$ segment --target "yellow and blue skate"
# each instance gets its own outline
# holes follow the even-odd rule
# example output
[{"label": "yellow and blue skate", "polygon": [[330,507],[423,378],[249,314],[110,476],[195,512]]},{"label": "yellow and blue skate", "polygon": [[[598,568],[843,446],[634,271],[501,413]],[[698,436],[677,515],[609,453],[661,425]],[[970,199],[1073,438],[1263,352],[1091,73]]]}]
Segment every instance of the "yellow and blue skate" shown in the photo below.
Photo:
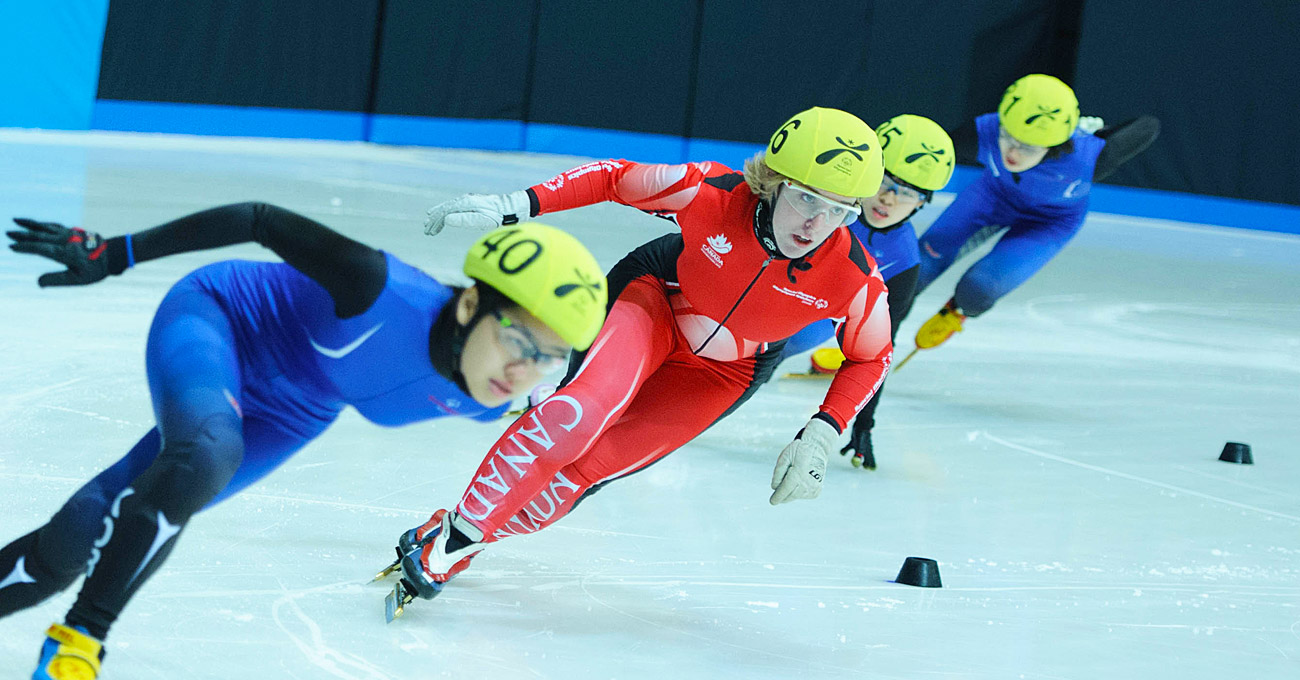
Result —
[{"label": "yellow and blue skate", "polygon": [[32,680],[95,680],[99,673],[104,652],[101,642],[90,636],[84,629],[52,624],[46,633],[47,637],[42,647],[37,668],[32,676]]}]

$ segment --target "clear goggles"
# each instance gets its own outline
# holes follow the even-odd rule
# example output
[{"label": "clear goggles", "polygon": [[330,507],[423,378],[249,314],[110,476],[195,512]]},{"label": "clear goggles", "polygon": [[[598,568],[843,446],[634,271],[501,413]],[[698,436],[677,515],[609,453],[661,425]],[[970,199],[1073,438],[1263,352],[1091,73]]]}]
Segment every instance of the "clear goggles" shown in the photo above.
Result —
[{"label": "clear goggles", "polygon": [[780,195],[799,215],[810,220],[820,214],[824,216],[826,222],[838,227],[850,224],[860,216],[861,208],[857,205],[838,202],[787,180],[782,182],[784,189]]},{"label": "clear goggles", "polygon": [[902,201],[919,203],[926,199],[926,194],[921,191],[897,181],[887,173],[883,177],[881,186],[877,194],[878,196],[889,192],[893,192],[898,200]]},{"label": "clear goggles", "polygon": [[558,355],[543,352],[529,331],[494,309],[491,314],[498,320],[497,337],[500,344],[505,347],[513,363],[520,361],[526,361],[532,364],[543,374],[550,374],[568,363],[568,354]]},{"label": "clear goggles", "polygon": [[1048,147],[1027,144],[1020,141],[1015,138],[1003,127],[999,125],[999,140],[1007,145],[1011,150],[1015,150],[1027,155],[1032,155],[1041,152],[1045,152]]}]

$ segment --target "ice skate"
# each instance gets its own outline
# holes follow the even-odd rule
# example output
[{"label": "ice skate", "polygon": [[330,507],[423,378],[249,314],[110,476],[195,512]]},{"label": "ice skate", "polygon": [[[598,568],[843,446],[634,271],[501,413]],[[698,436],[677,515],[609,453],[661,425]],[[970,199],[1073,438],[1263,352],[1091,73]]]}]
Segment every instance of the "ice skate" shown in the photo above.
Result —
[{"label": "ice skate", "polygon": [[95,680],[98,676],[104,654],[102,643],[89,635],[85,629],[53,623],[47,631],[47,636],[41,650],[37,668],[32,676],[32,680]]}]

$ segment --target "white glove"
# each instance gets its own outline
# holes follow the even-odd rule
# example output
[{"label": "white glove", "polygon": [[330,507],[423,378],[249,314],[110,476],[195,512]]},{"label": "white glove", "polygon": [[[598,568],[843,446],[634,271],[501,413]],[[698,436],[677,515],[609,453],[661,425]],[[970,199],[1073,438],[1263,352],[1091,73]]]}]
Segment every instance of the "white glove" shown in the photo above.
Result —
[{"label": "white glove", "polygon": [[496,195],[468,194],[444,202],[428,210],[425,225],[425,234],[436,235],[446,226],[486,231],[507,224],[513,224],[531,219],[530,210],[530,200],[526,189],[512,193]]},{"label": "white glove", "polygon": [[815,498],[820,494],[829,452],[836,447],[839,435],[829,423],[819,418],[812,418],[796,438],[782,451],[777,460],[772,479],[771,487],[774,491],[770,499],[772,506],[793,500]]},{"label": "white glove", "polygon": [[1078,126],[1080,130],[1089,133],[1094,133],[1104,127],[1105,123],[1101,117],[1091,116],[1081,116]]}]

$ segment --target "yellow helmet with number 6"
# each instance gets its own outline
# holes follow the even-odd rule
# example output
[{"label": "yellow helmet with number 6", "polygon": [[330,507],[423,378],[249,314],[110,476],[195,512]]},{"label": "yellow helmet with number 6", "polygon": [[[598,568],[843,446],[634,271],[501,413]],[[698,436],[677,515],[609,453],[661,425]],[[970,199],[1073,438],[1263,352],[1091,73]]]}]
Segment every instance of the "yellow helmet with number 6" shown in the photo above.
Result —
[{"label": "yellow helmet with number 6", "polygon": [[766,150],[765,163],[774,171],[807,186],[849,197],[860,198],[874,195],[880,186],[883,176],[883,164],[879,144],[873,129],[853,114],[837,109],[815,107],[795,115],[774,133]]},{"label": "yellow helmet with number 6", "polygon": [[955,152],[952,140],[942,127],[930,119],[918,115],[904,114],[887,120],[876,129],[882,148],[884,169],[895,178],[924,191],[936,191],[945,187],[953,174],[955,163]]},{"label": "yellow helmet with number 6", "polygon": [[468,251],[464,264],[464,274],[494,288],[551,328],[566,342],[581,351],[589,348],[604,322],[608,295],[606,279],[594,256],[573,236],[557,228],[532,222],[497,228],[481,237]]},{"label": "yellow helmet with number 6", "polygon": [[1000,123],[1012,137],[1025,144],[1046,147],[1058,146],[1068,140],[1078,125],[1080,114],[1079,105],[1075,94],[1071,88],[1059,79],[1045,74],[1030,74],[1019,79],[1006,89],[998,109]]}]

